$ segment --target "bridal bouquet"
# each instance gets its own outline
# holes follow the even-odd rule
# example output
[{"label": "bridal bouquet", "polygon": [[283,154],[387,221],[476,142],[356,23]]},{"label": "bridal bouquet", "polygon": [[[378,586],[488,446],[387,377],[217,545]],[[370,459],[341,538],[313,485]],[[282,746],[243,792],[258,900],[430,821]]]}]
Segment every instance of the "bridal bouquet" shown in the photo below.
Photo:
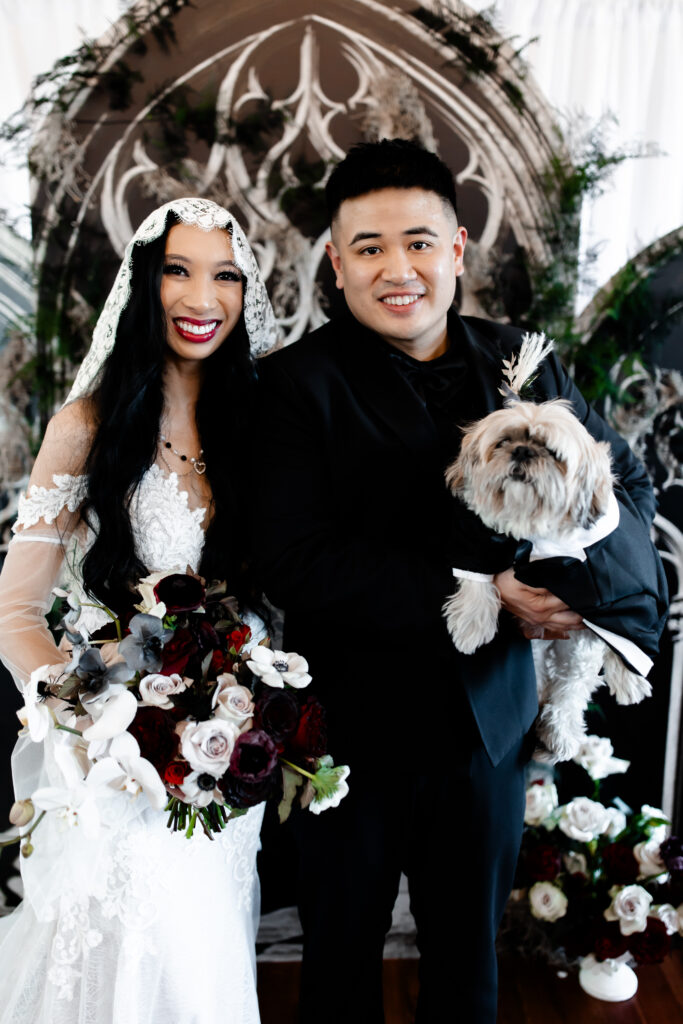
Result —
[{"label": "bridal bouquet", "polygon": [[533,780],[527,790],[524,838],[518,866],[517,886],[510,908],[515,916],[530,915],[546,936],[538,945],[561,951],[567,961],[592,954],[598,962],[627,955],[639,965],[663,961],[676,935],[683,935],[683,840],[669,835],[668,820],[660,810],[646,805],[635,813],[617,798],[614,806],[604,806],[599,800],[601,778],[628,769],[628,762],[614,757],[610,740],[588,735],[574,760],[590,774],[594,784],[593,799],[581,796],[559,806],[555,786],[546,776]]},{"label": "bridal bouquet", "polygon": [[[233,818],[263,800],[278,800],[280,820],[286,820],[294,801],[316,813],[337,805],[348,791],[346,766],[335,767],[326,750],[324,711],[317,699],[305,691],[311,681],[306,660],[298,654],[270,650],[267,639],[258,645],[222,582],[206,588],[201,580],[184,572],[156,573],[137,584],[141,599],[125,624],[111,614],[117,637],[110,640],[87,639],[78,627],[82,607],[75,596],[56,591],[69,605],[61,624],[74,649],[71,661],[56,680],[46,665],[34,672],[25,689],[25,707],[18,713],[32,740],[40,742],[57,731],[71,758],[57,757],[71,783],[64,787],[44,787],[13,806],[11,820],[20,827],[31,823],[35,808],[56,811],[69,822],[92,827],[113,791],[146,796],[152,808],[167,808],[169,827],[192,834],[198,824],[209,837]],[[21,851],[28,856],[33,825]]]}]

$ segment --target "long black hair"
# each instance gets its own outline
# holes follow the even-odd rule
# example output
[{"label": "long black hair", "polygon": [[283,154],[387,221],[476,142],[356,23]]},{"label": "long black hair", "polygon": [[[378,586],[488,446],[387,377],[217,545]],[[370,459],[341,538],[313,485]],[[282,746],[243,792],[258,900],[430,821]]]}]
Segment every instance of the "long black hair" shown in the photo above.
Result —
[{"label": "long black hair", "polygon": [[[156,567],[143,565],[135,550],[129,512],[130,502],[146,471],[155,463],[163,405],[163,374],[167,349],[165,316],[160,296],[167,235],[179,218],[169,211],[162,236],[148,243],[133,246],[131,296],[119,319],[114,346],[103,367],[100,378],[91,398],[97,426],[85,467],[88,479],[83,515],[96,536],[83,561],[83,578],[86,592],[119,613],[130,604],[132,585]],[[247,443],[246,424],[256,373],[242,316],[228,338],[206,362],[195,415],[212,495],[212,508],[199,571],[208,579],[226,579],[231,592],[251,607],[260,605],[245,549],[248,533],[243,524],[241,475],[236,468],[243,464]]]}]

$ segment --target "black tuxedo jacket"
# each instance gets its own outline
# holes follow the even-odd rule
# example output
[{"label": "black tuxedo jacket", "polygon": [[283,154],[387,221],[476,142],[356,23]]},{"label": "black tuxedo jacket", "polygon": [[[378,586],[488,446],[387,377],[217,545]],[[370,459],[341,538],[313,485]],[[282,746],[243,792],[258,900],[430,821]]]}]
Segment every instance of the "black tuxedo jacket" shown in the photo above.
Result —
[{"label": "black tuxedo jacket", "polygon": [[[258,471],[254,540],[268,597],[285,611],[285,646],[308,658],[316,690],[327,707],[334,759],[373,763],[384,756],[431,758],[434,766],[446,763],[451,747],[475,720],[490,758],[495,765],[532,725],[537,709],[535,682],[529,644],[504,614],[495,640],[468,657],[455,651],[442,619],[441,607],[455,587],[451,571],[463,541],[455,526],[454,502],[444,483],[444,458],[434,422],[419,397],[396,368],[387,346],[349,315],[337,319],[259,363],[259,453],[268,452]],[[586,403],[552,354],[535,384],[538,397],[567,397],[592,435],[611,442],[615,472],[623,486],[632,515],[630,526],[646,535],[656,507],[647,474],[625,443]],[[500,407],[501,360],[519,347],[522,332],[515,328],[449,314],[449,339],[465,353],[468,365],[468,401],[478,417]],[[625,563],[634,537],[620,526]]]}]

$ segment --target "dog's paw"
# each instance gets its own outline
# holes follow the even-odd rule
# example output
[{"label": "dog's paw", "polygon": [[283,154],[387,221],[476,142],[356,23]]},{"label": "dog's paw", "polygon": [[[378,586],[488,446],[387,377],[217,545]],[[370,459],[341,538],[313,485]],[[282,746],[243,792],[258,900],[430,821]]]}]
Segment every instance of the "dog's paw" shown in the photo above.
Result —
[{"label": "dog's paw", "polygon": [[496,588],[487,583],[465,579],[461,581],[459,588],[444,604],[443,611],[448,631],[457,650],[464,654],[471,654],[481,646],[491,641],[496,634],[500,604],[500,599]]},{"label": "dog's paw", "polygon": [[652,689],[651,684],[643,677],[629,669],[615,652],[608,648],[605,654],[604,665],[604,673],[606,684],[618,703],[622,705],[636,704],[651,695]]}]

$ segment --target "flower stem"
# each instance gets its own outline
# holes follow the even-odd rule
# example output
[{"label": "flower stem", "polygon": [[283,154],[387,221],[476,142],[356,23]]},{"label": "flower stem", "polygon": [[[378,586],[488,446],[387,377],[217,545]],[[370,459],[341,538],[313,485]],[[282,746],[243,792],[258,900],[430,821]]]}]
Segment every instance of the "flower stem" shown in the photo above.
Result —
[{"label": "flower stem", "polygon": [[284,757],[280,757],[279,759],[281,763],[305,777],[311,780],[315,779],[315,775],[300,767],[290,762],[286,759]]},{"label": "flower stem", "polygon": [[73,734],[82,738],[82,733],[79,731],[70,727],[60,724],[56,724],[55,727],[58,730],[67,732]]}]

